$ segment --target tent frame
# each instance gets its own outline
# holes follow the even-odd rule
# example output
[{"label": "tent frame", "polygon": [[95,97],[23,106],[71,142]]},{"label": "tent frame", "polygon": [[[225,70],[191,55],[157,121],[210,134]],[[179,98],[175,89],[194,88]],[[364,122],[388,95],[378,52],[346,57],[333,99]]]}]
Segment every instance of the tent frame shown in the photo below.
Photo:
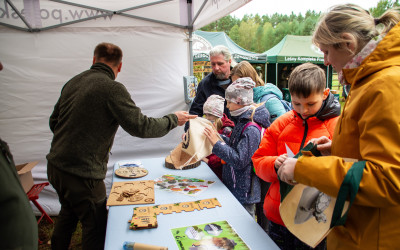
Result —
[{"label": "tent frame", "polygon": [[[50,1],[73,6],[83,8],[94,10],[104,13],[86,18],[81,19],[50,26],[43,28],[33,28],[27,21],[23,16],[19,10],[12,4],[11,0],[5,0],[15,12],[27,27],[28,28],[23,28],[13,25],[1,22],[0,21],[0,25],[19,30],[30,32],[38,32],[42,31],[56,28],[90,20],[102,17],[117,15],[126,17],[170,26],[185,29],[187,29],[189,38],[188,40],[189,44],[189,50],[190,58],[193,58],[193,52],[192,50],[193,46],[192,42],[193,30],[193,26],[198,17],[204,8],[208,1],[209,0],[204,0],[199,10],[192,20],[192,0],[187,0],[188,5],[187,9],[188,17],[188,21],[189,25],[187,26],[177,24],[138,16],[125,13],[125,12],[146,7],[160,4],[172,1],[173,0],[161,0],[155,1],[129,8],[114,11],[112,10],[103,9],[86,5],[74,3],[63,0],[48,0]],[[189,60],[190,62],[189,68],[190,70],[190,75],[193,75],[193,60]]]}]

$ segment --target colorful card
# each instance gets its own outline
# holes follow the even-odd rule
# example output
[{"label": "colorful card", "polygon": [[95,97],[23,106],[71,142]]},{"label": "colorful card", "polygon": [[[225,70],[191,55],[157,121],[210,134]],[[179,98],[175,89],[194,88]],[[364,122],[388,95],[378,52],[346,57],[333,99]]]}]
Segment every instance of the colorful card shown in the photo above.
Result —
[{"label": "colorful card", "polygon": [[194,178],[185,177],[173,175],[163,175],[163,176],[154,180],[156,188],[169,191],[188,195],[195,196],[204,191],[216,181],[210,181]]},{"label": "colorful card", "polygon": [[250,250],[250,249],[230,225],[227,221],[220,221],[218,222],[207,223],[203,224],[185,227],[171,229],[171,231],[179,249],[182,250],[223,249],[229,250],[232,249]]}]

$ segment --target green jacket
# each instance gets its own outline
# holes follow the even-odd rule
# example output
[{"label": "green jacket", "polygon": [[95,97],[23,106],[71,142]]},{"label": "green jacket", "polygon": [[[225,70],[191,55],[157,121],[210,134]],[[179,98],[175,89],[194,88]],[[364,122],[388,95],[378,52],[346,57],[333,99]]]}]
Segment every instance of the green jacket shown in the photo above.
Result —
[{"label": "green jacket", "polygon": [[38,249],[38,229],[36,219],[27,196],[21,185],[13,159],[13,158],[6,143],[0,139],[0,147],[1,151],[0,156],[0,206],[1,210],[0,217],[1,224],[0,229],[0,249],[10,249],[31,250]]},{"label": "green jacket", "polygon": [[119,125],[130,135],[142,138],[152,138],[161,137],[177,126],[177,116],[172,113],[161,118],[151,118],[142,114],[140,108],[136,106],[124,85],[114,80],[115,76],[111,68],[103,63],[96,63],[88,70],[74,77],[66,83],[62,90],[61,95],[50,118],[50,128],[54,134],[50,151],[47,156],[48,166],[57,168],[63,171],[85,178],[104,179],[106,174],[109,152]]}]

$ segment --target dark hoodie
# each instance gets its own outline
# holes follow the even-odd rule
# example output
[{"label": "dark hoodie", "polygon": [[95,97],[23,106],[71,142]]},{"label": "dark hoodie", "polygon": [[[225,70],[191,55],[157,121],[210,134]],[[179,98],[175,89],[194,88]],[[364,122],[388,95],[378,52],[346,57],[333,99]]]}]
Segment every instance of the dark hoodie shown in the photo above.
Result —
[{"label": "dark hoodie", "polygon": [[[261,138],[261,132],[256,126],[248,126],[243,132],[243,130],[247,123],[251,121],[252,108],[238,117],[232,117],[232,119],[235,123],[235,126],[230,138],[226,139],[226,143],[218,141],[213,148],[213,153],[214,153],[227,163],[223,165],[222,176],[223,182],[238,200],[242,205],[260,202],[260,196],[261,194],[259,180],[253,173],[253,167],[251,159],[252,155],[258,148]],[[269,127],[269,113],[264,104],[256,109],[253,118],[254,122],[265,128]]]},{"label": "dark hoodie", "polygon": [[[317,117],[319,120],[324,121],[339,116],[341,112],[341,106],[339,102],[334,96],[331,92],[328,96],[327,98],[323,103],[319,111],[315,114],[304,119],[304,125],[305,127],[304,134],[302,142],[300,146],[300,149],[304,147],[306,136],[307,138],[308,126],[307,120],[312,117]],[[302,117],[295,112],[295,113],[298,117],[302,119]]]}]

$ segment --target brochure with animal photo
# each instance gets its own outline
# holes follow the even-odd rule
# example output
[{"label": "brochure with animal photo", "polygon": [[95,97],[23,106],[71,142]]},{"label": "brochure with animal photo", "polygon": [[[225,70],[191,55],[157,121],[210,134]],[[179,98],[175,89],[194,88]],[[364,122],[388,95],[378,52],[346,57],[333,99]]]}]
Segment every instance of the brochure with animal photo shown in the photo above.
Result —
[{"label": "brochure with animal photo", "polygon": [[163,190],[179,193],[192,196],[195,196],[204,191],[213,184],[215,183],[215,181],[211,181],[194,178],[178,176],[174,175],[164,175],[154,180],[156,188]]},{"label": "brochure with animal photo", "polygon": [[182,250],[201,250],[208,249],[229,250],[233,249],[250,250],[250,249],[235,231],[227,221],[220,221],[216,222],[208,223],[203,224],[185,227],[171,229],[171,231],[179,249]]}]

